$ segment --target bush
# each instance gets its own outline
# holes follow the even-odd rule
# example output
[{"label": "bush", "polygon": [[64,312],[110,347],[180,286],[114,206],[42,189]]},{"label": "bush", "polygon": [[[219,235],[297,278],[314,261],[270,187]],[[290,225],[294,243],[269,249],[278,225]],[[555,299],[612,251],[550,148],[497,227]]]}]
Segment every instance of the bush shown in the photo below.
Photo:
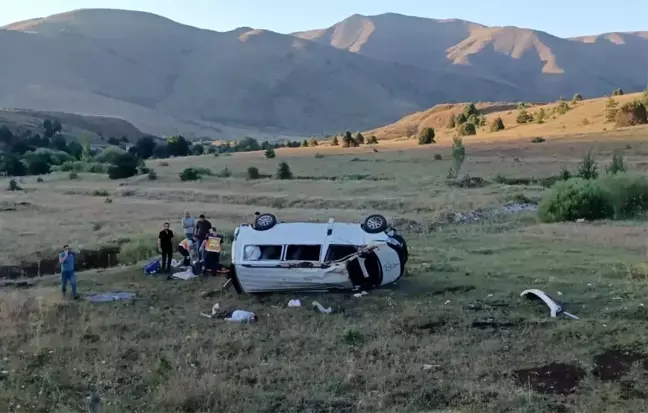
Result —
[{"label": "bush", "polygon": [[109,196],[109,192],[105,189],[97,189],[99,190],[94,190],[92,194],[94,196],[108,197]]},{"label": "bush", "polygon": [[561,98],[558,103],[557,107],[556,108],[556,112],[561,115],[564,115],[568,110],[569,112],[570,108],[567,102],[562,98]]},{"label": "bush", "polygon": [[435,132],[433,128],[425,128],[420,132],[418,141],[419,145],[423,145],[435,143]]},{"label": "bush", "polygon": [[137,175],[140,159],[136,156],[132,154],[128,153],[124,153],[119,155],[114,158],[112,164],[108,169],[108,175],[110,179],[123,179],[131,177]]},{"label": "bush", "polygon": [[343,144],[341,145],[345,148],[352,147],[358,147],[359,143],[355,140],[349,131],[347,131],[343,137],[342,140]]},{"label": "bush", "polygon": [[365,139],[363,135],[359,132],[355,134],[354,140],[360,145],[365,143]]},{"label": "bush", "polygon": [[637,101],[633,101],[625,104],[617,111],[615,120],[617,127],[621,127],[634,126],[640,124],[644,124],[648,123],[646,108],[641,102]]},{"label": "bush", "polygon": [[608,174],[614,175],[621,172],[626,172],[626,167],[624,161],[623,155],[618,152],[614,152],[613,155],[611,164],[605,169]]},{"label": "bush", "polygon": [[524,124],[529,123],[533,121],[533,116],[529,114],[527,110],[525,105],[521,104],[518,107],[518,113],[516,118],[516,122],[519,124]]},{"label": "bush", "polygon": [[535,116],[535,122],[538,124],[542,124],[544,123],[547,116],[546,112],[543,107],[537,113]]},{"label": "bush", "polygon": [[546,141],[544,138],[540,137],[535,137],[530,141],[533,143],[542,143]]},{"label": "bush", "polygon": [[648,211],[648,178],[645,176],[633,176],[623,173],[605,177],[600,180],[602,186],[606,189],[609,194],[611,203],[614,209],[614,219],[625,219],[634,218]]},{"label": "bush", "polygon": [[276,175],[276,179],[282,180],[286,180],[293,179],[293,175],[288,164],[285,162],[281,162],[278,167]]},{"label": "bush", "polygon": [[199,179],[200,177],[199,173],[193,168],[186,168],[179,174],[179,178],[183,181],[195,181]]},{"label": "bush", "polygon": [[373,135],[369,137],[367,141],[367,144],[378,144],[378,140],[376,136]]},{"label": "bush", "polygon": [[581,178],[586,180],[595,179],[598,177],[598,166],[590,150],[584,155],[582,160],[578,167],[577,176]]},{"label": "bush", "polygon": [[496,117],[498,118],[494,119],[490,126],[490,132],[495,132],[506,129],[505,128],[505,126],[501,117]]},{"label": "bush", "polygon": [[610,218],[614,215],[614,208],[611,201],[610,193],[597,181],[579,178],[575,178],[567,181],[558,182],[548,193],[543,196],[538,209],[540,219],[545,222],[575,221],[579,219],[596,220]]},{"label": "bush", "polygon": [[152,180],[157,180],[158,177],[156,171],[151,169],[148,173],[147,176],[149,180],[154,181]]},{"label": "bush", "polygon": [[260,179],[260,173],[258,168],[253,166],[252,166],[247,169],[247,173],[248,179],[253,180]]},{"label": "bush", "polygon": [[214,175],[211,169],[203,167],[195,167],[197,168],[192,168],[201,176],[212,176]]},{"label": "bush", "polygon": [[[228,169],[230,168],[225,167],[218,173],[218,177],[223,178],[228,178],[232,176],[232,171]],[[211,171],[210,171],[206,168],[201,168],[197,168],[198,173],[201,175],[211,175]],[[201,173],[206,169],[210,172],[208,173]]]},{"label": "bush", "polygon": [[14,180],[13,178],[9,180],[8,189],[10,191],[22,190],[22,188],[15,179]]},{"label": "bush", "polygon": [[37,179],[37,182],[40,183],[44,182],[43,178],[39,176]]},{"label": "bush", "polygon": [[111,146],[106,148],[94,157],[94,161],[102,163],[107,163],[114,164],[117,159],[122,155],[123,155],[127,152],[122,149],[115,146]]},{"label": "bush", "polygon": [[572,103],[574,103],[582,101],[583,99],[582,95],[578,93],[574,94],[574,95],[572,99]]},{"label": "bush", "polygon": [[467,117],[465,114],[461,113],[462,114],[457,115],[455,119],[456,125],[459,126],[467,122]]},{"label": "bush", "polygon": [[441,160],[443,159],[441,154],[435,154],[434,157],[435,160]]},{"label": "bush", "polygon": [[462,166],[465,159],[465,148],[462,141],[461,137],[454,137],[453,142],[452,151],[453,165],[448,172],[448,179],[456,179],[458,176]]},{"label": "bush", "polygon": [[78,179],[78,173],[75,171],[71,171],[68,175],[68,176],[70,180],[74,180]]},{"label": "bush", "polygon": [[474,123],[467,122],[460,125],[458,130],[459,136],[465,136],[476,135],[476,128]]},{"label": "bush", "polygon": [[339,146],[339,141],[337,136],[333,137],[333,138],[331,142],[331,146]]},{"label": "bush", "polygon": [[616,89],[615,89],[612,94],[614,96],[620,96],[624,95],[624,91],[620,88]]},{"label": "bush", "polygon": [[606,118],[607,122],[615,122],[616,120],[618,109],[618,102],[611,97],[610,97],[606,103],[605,112],[606,110]]},{"label": "bush", "polygon": [[264,155],[266,159],[272,159],[276,157],[276,154],[274,150],[275,149],[269,148],[265,151]]}]

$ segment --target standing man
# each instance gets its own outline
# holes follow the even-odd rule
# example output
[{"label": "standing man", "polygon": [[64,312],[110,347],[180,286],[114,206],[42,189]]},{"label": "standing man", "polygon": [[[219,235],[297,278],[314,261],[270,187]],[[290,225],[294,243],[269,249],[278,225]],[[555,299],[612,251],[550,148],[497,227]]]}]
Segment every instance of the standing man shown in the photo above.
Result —
[{"label": "standing man", "polygon": [[71,250],[69,245],[65,244],[63,250],[59,255],[59,262],[61,266],[62,294],[66,296],[67,283],[69,282],[71,286],[73,299],[78,299],[76,288],[76,283],[75,266],[76,256],[75,252]]},{"label": "standing man", "polygon": [[196,245],[200,248],[205,240],[209,234],[211,227],[212,229],[212,224],[206,219],[205,215],[201,214],[197,223],[196,224],[195,236],[196,238]]},{"label": "standing man", "polygon": [[181,220],[181,226],[184,232],[184,233],[185,238],[187,238],[191,239],[193,236],[195,232],[195,220],[191,215],[189,211],[184,211],[184,216]]},{"label": "standing man", "polygon": [[170,228],[170,223],[164,223],[163,231],[160,231],[158,239],[158,247],[162,255],[162,272],[166,271],[171,272],[171,264],[173,252],[173,241],[174,235]]}]

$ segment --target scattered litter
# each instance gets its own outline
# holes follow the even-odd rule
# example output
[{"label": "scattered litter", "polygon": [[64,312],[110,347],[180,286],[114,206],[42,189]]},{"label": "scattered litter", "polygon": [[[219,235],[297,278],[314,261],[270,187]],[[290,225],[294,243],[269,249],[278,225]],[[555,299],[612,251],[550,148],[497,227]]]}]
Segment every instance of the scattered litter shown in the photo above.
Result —
[{"label": "scattered litter", "polygon": [[176,279],[184,280],[188,280],[198,277],[193,272],[191,268],[188,269],[182,272],[175,273],[171,275],[171,278]]},{"label": "scattered litter", "polygon": [[544,302],[548,306],[550,310],[550,316],[553,318],[557,317],[558,314],[563,314],[573,319],[580,319],[574,315],[563,310],[563,308],[544,292],[540,290],[536,289],[530,289],[522,292],[520,296],[525,296],[529,298],[538,298]]},{"label": "scattered litter", "polygon": [[110,293],[97,294],[85,297],[86,300],[97,303],[104,302],[109,302],[121,300],[128,300],[136,298],[136,293],[124,292],[112,292]]},{"label": "scattered litter", "polygon": [[217,314],[220,309],[220,307],[219,303],[217,303],[213,305],[211,310],[211,314],[208,314],[201,312],[201,316],[208,318],[211,318],[216,317]]},{"label": "scattered litter", "polygon": [[368,292],[365,291],[361,291],[361,292],[354,294],[353,296],[357,298],[362,298],[360,297],[364,296],[368,295]]},{"label": "scattered litter", "polygon": [[182,265],[182,261],[174,259],[172,259],[171,264],[172,267],[176,268],[181,266]]},{"label": "scattered litter", "polygon": [[585,218],[579,218],[581,219],[577,219],[576,222],[578,223],[582,223],[586,221]]},{"label": "scattered litter", "polygon": [[8,377],[9,372],[7,371],[9,370],[0,370],[0,379],[4,379],[4,378]]},{"label": "scattered litter", "polygon": [[442,365],[434,364],[423,364],[423,370],[429,370],[436,367],[440,367]]},{"label": "scattered litter", "polygon": [[451,302],[452,301],[448,300],[443,304],[447,305],[451,303]]},{"label": "scattered litter", "polygon": [[318,302],[317,301],[313,301],[312,305],[318,309],[320,313],[329,314],[332,312],[332,308],[331,307],[325,308]]},{"label": "scattered litter", "polygon": [[299,307],[301,307],[301,303],[299,299],[293,299],[288,302],[288,307],[294,308]]},{"label": "scattered litter", "polygon": [[258,317],[254,313],[242,310],[235,310],[230,316],[225,318],[226,321],[229,321],[241,323],[249,323],[258,321]]}]

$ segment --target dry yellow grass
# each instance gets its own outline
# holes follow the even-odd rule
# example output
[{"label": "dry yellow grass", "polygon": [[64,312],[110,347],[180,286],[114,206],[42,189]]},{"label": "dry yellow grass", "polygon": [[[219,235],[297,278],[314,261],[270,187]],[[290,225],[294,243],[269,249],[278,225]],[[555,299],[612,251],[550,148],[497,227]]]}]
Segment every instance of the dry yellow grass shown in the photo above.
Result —
[{"label": "dry yellow grass", "polygon": [[[563,116],[553,112],[558,103],[542,104],[534,104],[528,109],[529,113],[535,115],[542,109],[547,113],[546,121],[542,124],[533,123],[521,125],[516,123],[517,103],[477,103],[476,107],[484,112],[487,119],[487,127],[479,128],[477,135],[466,138],[472,141],[496,141],[537,137],[578,135],[607,132],[612,136],[621,133],[636,133],[648,138],[648,127],[634,128],[630,130],[626,128],[615,128],[614,123],[606,123],[605,108],[608,97],[602,97],[573,103],[568,100],[570,109]],[[446,142],[457,133],[452,129],[446,128],[451,115],[455,116],[462,112],[465,104],[447,104],[436,106],[428,110],[409,115],[393,124],[365,132],[367,136],[375,135],[379,139],[389,140],[406,138],[410,136],[417,136],[419,131],[427,127],[434,128],[440,142]],[[636,93],[613,97],[620,105],[641,98],[641,93]],[[506,129],[493,133],[489,132],[488,127],[493,120],[498,117],[502,118]]]}]

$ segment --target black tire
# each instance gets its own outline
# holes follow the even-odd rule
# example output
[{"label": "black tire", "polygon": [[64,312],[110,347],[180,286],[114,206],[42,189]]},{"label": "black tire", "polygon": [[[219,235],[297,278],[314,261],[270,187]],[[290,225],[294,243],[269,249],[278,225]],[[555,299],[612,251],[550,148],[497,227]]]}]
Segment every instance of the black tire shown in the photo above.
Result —
[{"label": "black tire", "polygon": [[364,231],[371,234],[375,234],[386,231],[388,228],[387,220],[384,216],[376,214],[367,217],[363,222],[362,227]]},{"label": "black tire", "polygon": [[258,231],[265,231],[270,229],[274,227],[277,223],[276,217],[272,214],[261,214],[255,218],[254,229]]}]

